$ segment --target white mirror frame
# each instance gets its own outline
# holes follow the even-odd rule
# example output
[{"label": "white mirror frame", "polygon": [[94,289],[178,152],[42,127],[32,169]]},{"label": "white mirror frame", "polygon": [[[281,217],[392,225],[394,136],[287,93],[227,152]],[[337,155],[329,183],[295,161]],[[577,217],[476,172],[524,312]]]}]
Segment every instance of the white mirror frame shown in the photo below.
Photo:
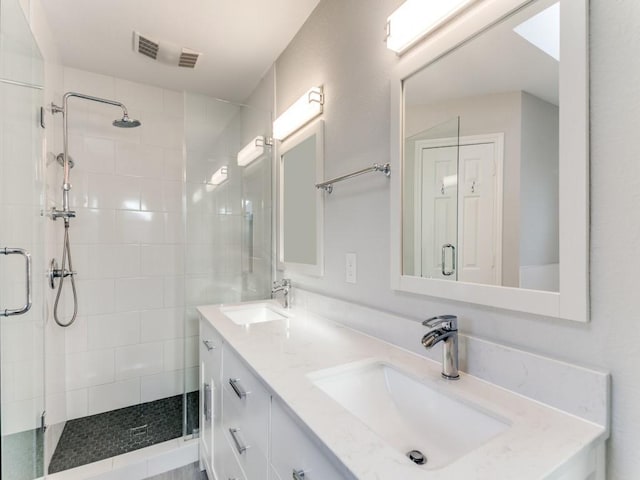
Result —
[{"label": "white mirror frame", "polygon": [[402,275],[402,226],[403,132],[403,80],[456,48],[510,13],[531,2],[523,0],[484,0],[447,25],[402,58],[392,74],[391,83],[391,132],[390,141],[392,169],[395,173],[391,179],[391,287],[396,290],[546,316],[584,322],[589,321],[589,166],[588,37],[588,0],[561,0],[561,57],[559,87],[561,106],[560,110],[559,227],[560,280],[558,292],[552,292],[415,277]]},{"label": "white mirror frame", "polygon": [[282,156],[305,140],[315,135],[316,139],[315,146],[315,171],[316,183],[322,182],[324,174],[324,121],[319,119],[286,139],[277,148],[277,187],[278,191],[277,238],[277,269],[318,277],[324,275],[324,196],[322,190],[316,189],[314,185],[309,187],[315,189],[316,201],[316,254],[317,264],[307,264],[288,262],[284,262],[284,251],[283,236],[284,232],[283,215],[283,179]]}]

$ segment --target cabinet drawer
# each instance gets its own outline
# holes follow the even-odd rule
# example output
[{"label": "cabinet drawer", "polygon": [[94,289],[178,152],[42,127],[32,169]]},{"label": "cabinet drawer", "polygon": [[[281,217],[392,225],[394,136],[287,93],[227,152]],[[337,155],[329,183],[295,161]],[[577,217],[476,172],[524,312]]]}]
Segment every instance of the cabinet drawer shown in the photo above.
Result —
[{"label": "cabinet drawer", "polygon": [[326,454],[318,448],[315,440],[309,437],[308,433],[301,429],[298,425],[285,411],[280,402],[274,399],[272,403],[271,414],[271,464],[276,474],[283,480],[294,479],[293,472],[298,471],[304,472],[303,480],[329,480],[350,479],[354,477],[341,472],[340,468],[336,466],[337,460],[330,460]]},{"label": "cabinet drawer", "polygon": [[213,327],[209,323],[207,320],[201,318],[200,325],[200,341],[199,348],[201,361],[205,361],[209,363],[210,366],[219,370],[221,366],[222,350],[223,341],[221,337]]},{"label": "cabinet drawer", "polygon": [[269,430],[269,413],[271,397],[261,383],[239,360],[234,352],[225,348],[224,352],[222,381],[223,385],[223,422],[227,428],[240,428],[246,438],[250,438],[253,447],[257,447],[263,452],[268,452]]},{"label": "cabinet drawer", "polygon": [[232,449],[232,446],[228,444],[227,440],[224,435],[222,429],[216,429],[215,438],[216,444],[216,448],[214,456],[215,462],[215,472],[217,480],[247,480],[243,471]]},{"label": "cabinet drawer", "polygon": [[226,423],[223,428],[223,432],[228,444],[233,451],[233,454],[244,471],[247,480],[262,480],[267,478],[268,472],[267,450],[263,450],[256,442],[251,433],[241,427],[234,426],[234,422],[228,425]]},{"label": "cabinet drawer", "polygon": [[266,457],[269,451],[269,397],[260,399],[267,401],[255,402],[248,408],[243,404],[239,404],[238,399],[234,393],[224,390],[222,396],[222,424],[226,434],[230,428],[240,430],[240,435],[249,447],[249,449],[258,450]]}]

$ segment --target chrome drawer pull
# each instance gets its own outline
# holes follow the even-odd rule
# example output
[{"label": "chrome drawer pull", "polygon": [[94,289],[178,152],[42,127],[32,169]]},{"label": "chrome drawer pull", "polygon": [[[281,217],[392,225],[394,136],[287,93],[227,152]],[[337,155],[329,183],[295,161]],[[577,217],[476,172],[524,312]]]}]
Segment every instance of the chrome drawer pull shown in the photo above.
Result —
[{"label": "chrome drawer pull", "polygon": [[204,387],[204,401],[203,410],[205,421],[210,421],[211,417],[211,404],[210,402],[212,390],[211,385],[205,382]]},{"label": "chrome drawer pull", "polygon": [[237,379],[230,378],[229,383],[232,388],[236,394],[240,399],[246,398],[247,394],[250,393],[243,389],[239,382],[239,379],[235,378]]},{"label": "chrome drawer pull", "polygon": [[203,345],[204,344],[208,351],[210,351],[217,348],[213,343],[211,340],[202,340]]},{"label": "chrome drawer pull", "polygon": [[294,469],[292,473],[292,479],[295,480],[304,480],[305,478],[305,472],[302,470],[296,470]]},{"label": "chrome drawer pull", "polygon": [[238,429],[230,428],[229,431],[231,435],[237,450],[240,455],[244,453],[249,447],[250,446],[245,445],[243,441],[240,439],[239,435],[240,429]]}]

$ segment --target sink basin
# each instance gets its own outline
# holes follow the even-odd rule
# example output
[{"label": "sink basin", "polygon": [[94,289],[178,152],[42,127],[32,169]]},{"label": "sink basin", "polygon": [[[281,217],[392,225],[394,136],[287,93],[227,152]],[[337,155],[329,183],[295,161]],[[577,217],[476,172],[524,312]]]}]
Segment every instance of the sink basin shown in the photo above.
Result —
[{"label": "sink basin", "polygon": [[274,305],[267,303],[253,303],[255,304],[229,306],[220,308],[220,311],[234,323],[238,325],[245,325],[272,321],[277,320],[283,320],[289,318],[284,314],[279,312]]},{"label": "sink basin", "polygon": [[365,424],[402,455],[418,449],[426,458],[426,463],[416,468],[433,469],[441,468],[482,445],[508,428],[508,421],[497,418],[475,406],[449,396],[439,391],[436,384],[430,385],[421,382],[383,362],[369,363],[365,365],[345,366],[308,374],[313,383]]}]

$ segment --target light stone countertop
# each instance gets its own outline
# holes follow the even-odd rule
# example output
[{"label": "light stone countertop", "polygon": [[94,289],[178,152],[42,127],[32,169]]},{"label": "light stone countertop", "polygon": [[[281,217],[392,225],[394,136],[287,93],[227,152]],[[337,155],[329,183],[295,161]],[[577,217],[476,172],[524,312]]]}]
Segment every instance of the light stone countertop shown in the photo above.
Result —
[{"label": "light stone countertop", "polygon": [[[607,438],[604,428],[463,373],[459,381],[448,381],[441,378],[441,364],[320,317],[302,308],[287,310],[290,319],[241,326],[235,324],[219,310],[222,305],[198,306],[199,311],[221,335],[228,346],[235,350],[262,380],[359,480],[425,480],[429,479],[522,480],[547,478],[577,456]],[[393,448],[358,419],[314,385],[307,375],[317,371],[363,361],[377,361],[387,363],[426,383],[437,386],[441,392],[452,397],[462,398],[499,418],[506,418],[510,423],[509,428],[483,445],[444,467],[436,469],[411,464],[404,455]]]}]

